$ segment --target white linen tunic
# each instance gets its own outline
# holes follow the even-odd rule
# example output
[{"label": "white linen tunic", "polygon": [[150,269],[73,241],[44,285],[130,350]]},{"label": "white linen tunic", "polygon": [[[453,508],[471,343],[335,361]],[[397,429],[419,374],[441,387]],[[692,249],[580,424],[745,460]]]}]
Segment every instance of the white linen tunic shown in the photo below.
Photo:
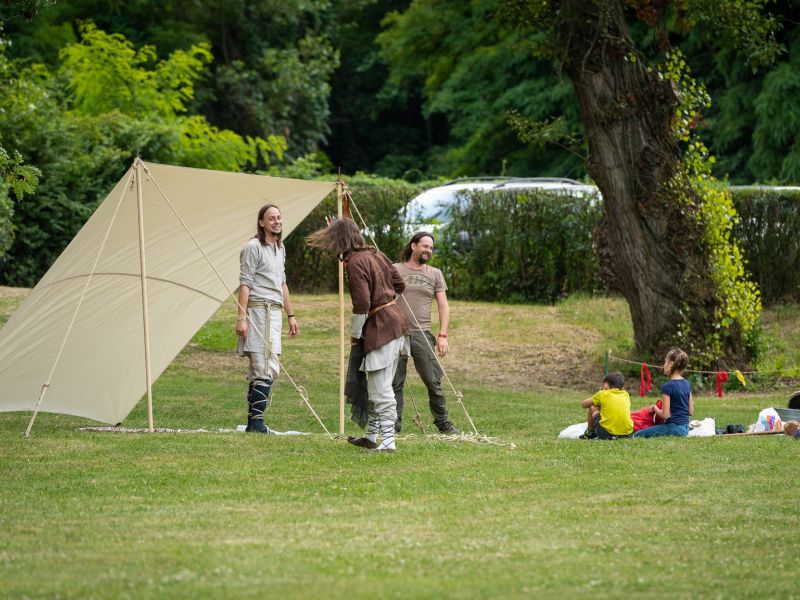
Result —
[{"label": "white linen tunic", "polygon": [[[262,245],[256,237],[245,244],[240,254],[240,285],[250,287],[249,303],[263,303],[262,306],[247,306],[248,320],[247,336],[237,339],[237,351],[241,356],[248,352],[265,354],[266,350],[264,341],[271,342],[271,354],[281,355],[281,330],[282,318],[280,313],[283,305],[283,285],[286,281],[285,272],[286,253],[283,245],[279,246],[272,244]],[[268,327],[268,312],[272,313]]]}]

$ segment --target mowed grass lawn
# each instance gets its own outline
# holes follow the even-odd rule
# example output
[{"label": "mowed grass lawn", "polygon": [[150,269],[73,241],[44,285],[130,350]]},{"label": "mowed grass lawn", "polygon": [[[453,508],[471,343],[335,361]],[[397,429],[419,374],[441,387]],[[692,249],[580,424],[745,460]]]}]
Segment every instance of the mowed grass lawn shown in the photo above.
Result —
[{"label": "mowed grass lawn", "polygon": [[[97,598],[408,598],[637,597],[797,597],[800,593],[796,576],[800,546],[797,480],[800,443],[784,436],[633,440],[610,443],[557,440],[559,430],[584,418],[579,405],[601,382],[604,350],[630,355],[630,324],[625,302],[614,298],[577,298],[552,306],[515,306],[452,302],[451,353],[444,364],[480,432],[517,447],[426,439],[419,430],[399,439],[396,455],[374,455],[326,437],[285,377],[278,382],[268,421],[275,429],[311,432],[299,438],[218,432],[244,422],[245,362],[232,355],[233,305],[224,305],[154,385],[155,426],[209,430],[205,433],[141,434],[93,433],[78,430],[95,422],[41,413],[28,440],[22,437],[30,414],[0,413],[0,597]],[[294,303],[302,327],[299,339],[285,342],[283,362],[333,433],[338,424],[337,303],[334,296],[297,296]],[[791,388],[728,393],[721,399],[700,390],[696,400],[696,417],[714,416],[718,424],[754,422],[760,408],[785,405]],[[764,319],[770,342],[765,361],[786,368],[797,365],[798,307],[787,306],[769,310]],[[0,296],[0,322],[5,321],[26,291],[5,289]],[[429,432],[431,420],[419,379],[409,381]],[[142,401],[123,425],[147,426]],[[463,429],[469,424],[449,392],[452,419]],[[654,401],[637,397],[638,380],[629,379],[635,408]],[[348,421],[346,434],[357,433]]]}]

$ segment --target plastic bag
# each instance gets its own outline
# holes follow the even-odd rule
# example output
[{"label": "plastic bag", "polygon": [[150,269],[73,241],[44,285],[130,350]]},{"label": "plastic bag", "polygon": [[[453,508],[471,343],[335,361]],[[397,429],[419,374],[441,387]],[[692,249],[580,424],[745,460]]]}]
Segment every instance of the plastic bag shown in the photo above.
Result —
[{"label": "plastic bag", "polygon": [[760,411],[757,421],[753,427],[752,431],[758,433],[763,432],[782,431],[783,425],[780,417],[774,408],[768,408]]},{"label": "plastic bag", "polygon": [[579,439],[582,434],[583,436],[589,425],[585,422],[571,425],[559,433],[558,438],[563,439]]},{"label": "plastic bag", "polygon": [[690,427],[688,437],[710,437],[716,435],[716,427],[714,418],[709,417],[702,420],[698,420],[690,422]]}]

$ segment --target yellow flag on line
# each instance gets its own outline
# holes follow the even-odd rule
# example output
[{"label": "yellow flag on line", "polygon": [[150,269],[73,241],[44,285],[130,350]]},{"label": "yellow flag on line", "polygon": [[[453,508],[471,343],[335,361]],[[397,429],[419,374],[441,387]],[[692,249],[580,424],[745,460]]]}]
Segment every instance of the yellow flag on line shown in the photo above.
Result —
[{"label": "yellow flag on line", "polygon": [[739,370],[735,370],[735,375],[738,380],[743,386],[747,385],[745,378],[742,373]]}]

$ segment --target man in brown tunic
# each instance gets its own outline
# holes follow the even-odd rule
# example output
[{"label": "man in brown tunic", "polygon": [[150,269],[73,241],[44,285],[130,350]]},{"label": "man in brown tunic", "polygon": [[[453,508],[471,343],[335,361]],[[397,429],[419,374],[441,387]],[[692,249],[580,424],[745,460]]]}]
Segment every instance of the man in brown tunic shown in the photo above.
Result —
[{"label": "man in brown tunic", "polygon": [[363,343],[364,359],[360,369],[366,373],[369,404],[369,418],[365,435],[360,438],[348,438],[349,442],[361,447],[384,452],[394,452],[396,448],[395,437],[396,403],[392,386],[392,382],[400,355],[404,350],[404,337],[407,333],[405,319],[395,300],[405,287],[403,280],[387,258],[373,247],[365,246],[358,228],[351,219],[340,219],[327,228],[311,234],[308,239],[309,245],[335,252],[344,263],[354,311],[351,320],[351,344]]}]

